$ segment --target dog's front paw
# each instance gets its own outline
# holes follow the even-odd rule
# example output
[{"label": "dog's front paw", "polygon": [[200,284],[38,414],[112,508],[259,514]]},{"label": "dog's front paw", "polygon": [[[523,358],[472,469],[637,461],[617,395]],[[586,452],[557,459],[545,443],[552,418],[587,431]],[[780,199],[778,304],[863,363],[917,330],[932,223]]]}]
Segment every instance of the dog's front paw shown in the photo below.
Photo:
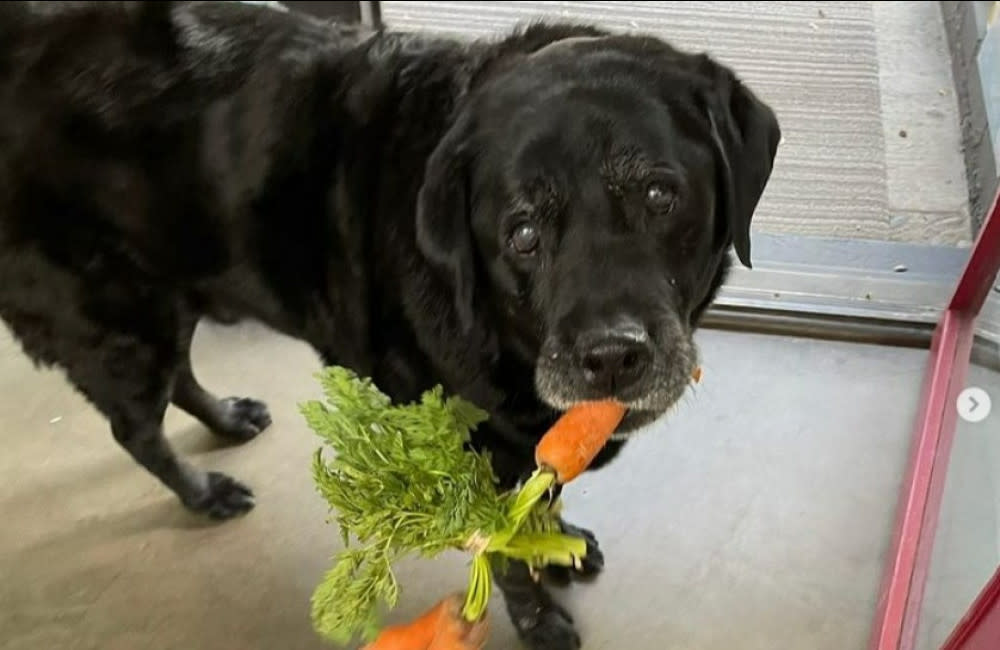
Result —
[{"label": "dog's front paw", "polygon": [[194,512],[207,515],[213,519],[221,520],[228,519],[245,514],[254,507],[254,499],[252,491],[247,487],[229,476],[218,472],[210,472],[206,474],[207,486],[197,498],[188,501],[184,504]]},{"label": "dog's front paw", "polygon": [[560,521],[563,534],[585,539],[587,547],[587,552],[579,567],[573,568],[555,565],[548,566],[545,570],[546,577],[551,581],[559,585],[567,585],[575,579],[591,579],[601,572],[604,567],[604,556],[594,535],[591,531],[577,527],[564,521]]},{"label": "dog's front paw", "polygon": [[272,421],[268,408],[263,402],[247,398],[230,397],[220,400],[219,405],[221,413],[218,434],[226,438],[240,442],[249,440],[255,437],[270,425]]},{"label": "dog's front paw", "polygon": [[581,646],[581,639],[574,626],[572,617],[565,609],[547,598],[543,604],[537,605],[529,611],[513,612],[512,620],[520,638],[528,650],[579,650]]}]

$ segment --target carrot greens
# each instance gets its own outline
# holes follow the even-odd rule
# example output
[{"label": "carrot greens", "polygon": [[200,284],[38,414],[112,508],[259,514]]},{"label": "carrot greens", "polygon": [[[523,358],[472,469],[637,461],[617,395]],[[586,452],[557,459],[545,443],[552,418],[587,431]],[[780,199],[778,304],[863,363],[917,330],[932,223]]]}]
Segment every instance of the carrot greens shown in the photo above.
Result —
[{"label": "carrot greens", "polygon": [[369,379],[336,365],[318,374],[325,399],[305,402],[300,407],[307,424],[325,443],[314,454],[312,467],[316,488],[329,507],[332,521],[338,526],[344,547],[315,589],[310,606],[316,632],[332,642],[346,644],[358,636],[370,641],[380,631],[380,608],[395,608],[401,592],[392,567],[407,555],[430,558],[456,548],[472,555],[463,616],[473,622],[485,615],[492,589],[491,563],[495,560],[518,559],[537,569],[548,564],[576,565],[586,553],[586,541],[560,532],[557,503],[544,498],[556,482],[552,472],[536,471],[519,489],[501,492],[487,456],[470,448],[471,433],[488,419],[485,412],[458,397],[446,397],[440,386],[427,391],[414,403],[395,404]]}]

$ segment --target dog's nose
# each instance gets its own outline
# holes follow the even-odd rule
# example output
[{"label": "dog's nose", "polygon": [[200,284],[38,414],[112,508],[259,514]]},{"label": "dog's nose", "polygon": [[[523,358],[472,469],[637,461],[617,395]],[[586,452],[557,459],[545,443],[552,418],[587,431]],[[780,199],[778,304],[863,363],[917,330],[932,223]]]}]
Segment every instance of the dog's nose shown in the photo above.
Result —
[{"label": "dog's nose", "polygon": [[611,332],[585,345],[579,358],[583,379],[595,390],[606,395],[613,395],[631,387],[645,374],[652,357],[647,336],[629,332]]}]

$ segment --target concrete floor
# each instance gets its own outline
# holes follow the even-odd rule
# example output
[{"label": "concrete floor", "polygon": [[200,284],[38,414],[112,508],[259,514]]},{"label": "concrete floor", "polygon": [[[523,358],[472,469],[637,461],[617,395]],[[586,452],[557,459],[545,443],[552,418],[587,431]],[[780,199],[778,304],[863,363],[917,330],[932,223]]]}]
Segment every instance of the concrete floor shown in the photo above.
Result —
[{"label": "concrete floor", "polygon": [[392,28],[445,30],[471,36],[487,36],[519,22],[542,17],[583,20],[621,30],[638,30],[658,34],[684,48],[709,52],[733,67],[776,109],[785,132],[772,178],[755,214],[755,231],[813,236],[967,246],[971,231],[959,115],[942,19],[937,2],[729,2],[541,1],[516,2],[434,1],[381,1],[382,19]]},{"label": "concrete floor", "polygon": [[[706,378],[673,415],[636,440],[616,465],[580,480],[567,491],[568,517],[597,531],[607,557],[607,570],[598,582],[558,592],[578,618],[587,649],[684,650],[861,650],[866,643],[925,359],[925,352],[716,332],[701,333]],[[3,650],[319,649],[325,647],[310,630],[308,599],[339,541],[309,478],[309,461],[316,442],[296,411],[297,402],[316,396],[314,356],[301,344],[252,328],[199,330],[195,347],[196,366],[205,383],[221,394],[252,394],[270,402],[275,420],[272,430],[243,448],[221,449],[186,415],[170,410],[166,426],[175,445],[199,465],[224,470],[248,482],[258,494],[258,507],[245,519],[212,526],[192,517],[116,447],[104,423],[52,372],[36,372],[10,341],[0,341],[0,416],[4,426],[4,452],[0,457],[0,644]],[[465,584],[463,558],[448,557],[401,567],[404,598],[396,616],[411,616],[442,594]],[[496,600],[492,650],[518,647]]]}]

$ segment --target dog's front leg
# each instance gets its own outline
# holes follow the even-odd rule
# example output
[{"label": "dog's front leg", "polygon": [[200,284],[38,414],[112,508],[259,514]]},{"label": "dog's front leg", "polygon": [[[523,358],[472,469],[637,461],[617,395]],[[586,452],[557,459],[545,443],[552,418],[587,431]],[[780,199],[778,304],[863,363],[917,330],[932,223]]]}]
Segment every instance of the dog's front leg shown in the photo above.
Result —
[{"label": "dog's front leg", "polygon": [[556,603],[546,589],[531,573],[527,564],[519,561],[508,561],[493,567],[496,583],[501,591],[513,624],[520,638],[529,650],[578,650],[581,646],[580,638],[574,627],[572,616],[561,606]]},{"label": "dog's front leg", "polygon": [[546,567],[545,572],[547,578],[558,585],[565,586],[576,580],[587,580],[593,578],[603,570],[604,564],[604,556],[594,535],[591,531],[580,528],[560,519],[560,525],[563,533],[572,536],[584,539],[587,545],[587,552],[579,567],[573,568],[555,565]]},{"label": "dog's front leg", "polygon": [[[493,568],[496,584],[503,595],[510,618],[521,640],[529,650],[575,650],[581,647],[581,640],[574,627],[572,616],[561,606],[557,604],[541,582],[541,575],[533,575],[526,563],[510,560],[498,561]],[[579,568],[546,567],[544,576],[555,582],[570,583],[574,578],[591,577],[600,572],[604,564],[604,557],[593,534],[559,519],[562,532],[585,539],[587,546],[587,555]],[[517,452],[515,446],[494,445],[491,449],[493,467],[502,486],[511,490],[524,481],[533,469],[531,462],[525,465],[525,454]],[[500,415],[495,415],[487,427],[482,427],[477,433],[489,440],[500,438],[510,440],[527,439],[529,448],[531,439],[521,435],[518,428]],[[561,486],[557,486],[551,498],[558,499],[561,492]]]}]

